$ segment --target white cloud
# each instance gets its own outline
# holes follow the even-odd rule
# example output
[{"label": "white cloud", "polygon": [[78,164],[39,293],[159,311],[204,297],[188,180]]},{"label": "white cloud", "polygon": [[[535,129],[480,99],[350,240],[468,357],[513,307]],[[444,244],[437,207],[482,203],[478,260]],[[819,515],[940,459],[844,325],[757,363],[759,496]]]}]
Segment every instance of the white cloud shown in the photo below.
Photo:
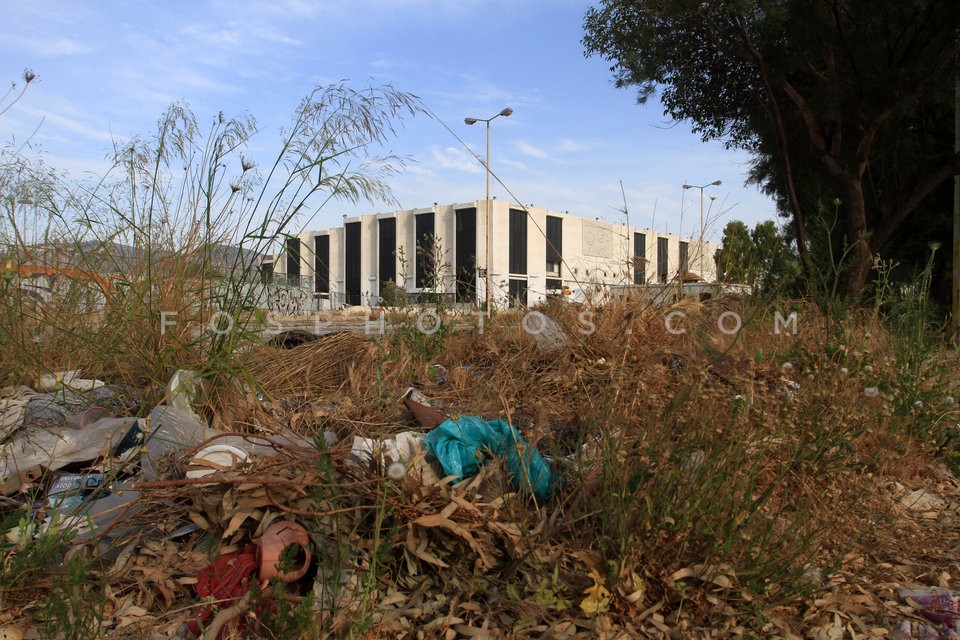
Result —
[{"label": "white cloud", "polygon": [[558,151],[565,153],[572,153],[584,151],[588,149],[587,145],[580,143],[568,138],[564,138],[560,143],[558,147]]},{"label": "white cloud", "polygon": [[500,159],[499,162],[503,165],[521,170],[527,170],[527,165],[521,162],[515,160],[505,159]]},{"label": "white cloud", "polygon": [[544,158],[548,157],[548,153],[543,150],[521,140],[515,143],[515,147],[521,152],[527,155],[537,158]]},{"label": "white cloud", "polygon": [[243,48],[250,47],[259,43],[269,43],[285,45],[298,46],[302,44],[300,40],[284,35],[274,28],[265,26],[253,26],[235,21],[230,21],[225,28],[214,28],[209,25],[201,24],[192,24],[182,29],[181,34],[195,40],[192,44],[198,47],[209,46],[209,45],[232,48]]},{"label": "white cloud", "polygon": [[251,34],[261,41],[275,43],[292,46],[301,46],[303,42],[295,38],[286,36],[272,28],[257,28],[252,30]]},{"label": "white cloud", "polygon": [[181,34],[191,39],[195,39],[194,44],[199,46],[206,45],[216,45],[234,47],[240,46],[243,41],[242,35],[240,31],[235,29],[212,29],[205,25],[193,24],[182,29]]},{"label": "white cloud", "polygon": [[93,52],[93,48],[70,38],[59,37],[50,39],[44,38],[32,38],[7,34],[5,48],[17,50],[20,54],[24,53],[46,57],[69,56]]},{"label": "white cloud", "polygon": [[[26,105],[18,105],[18,110],[38,121],[43,121],[41,129],[48,126],[65,130],[92,140],[103,142],[111,142],[112,138],[108,132],[90,126],[77,119],[67,116],[60,112],[56,112],[45,109],[39,109]],[[83,119],[89,120],[89,117]]]},{"label": "white cloud", "polygon": [[423,167],[419,165],[408,165],[404,168],[403,173],[410,174],[414,174],[426,176],[434,176],[435,172],[429,168]]},{"label": "white cloud", "polygon": [[467,153],[458,148],[452,147],[440,148],[436,147],[432,147],[430,153],[432,162],[441,168],[450,169],[472,173],[484,173],[483,165],[481,161],[472,157]]}]

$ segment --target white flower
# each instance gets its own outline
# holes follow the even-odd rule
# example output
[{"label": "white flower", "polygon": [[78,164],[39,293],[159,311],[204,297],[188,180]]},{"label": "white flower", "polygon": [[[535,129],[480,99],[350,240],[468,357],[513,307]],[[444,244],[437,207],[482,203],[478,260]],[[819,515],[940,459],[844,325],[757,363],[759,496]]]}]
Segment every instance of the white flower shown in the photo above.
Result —
[{"label": "white flower", "polygon": [[792,371],[793,367],[792,363],[788,361],[789,362],[784,362],[781,366],[781,368],[783,372],[787,372]]},{"label": "white flower", "polygon": [[870,373],[874,370],[873,369],[872,365],[865,365],[863,369],[865,373]]},{"label": "white flower", "polygon": [[913,406],[919,409],[919,408],[923,408],[924,404],[922,400],[916,400],[913,404]]},{"label": "white flower", "polygon": [[849,371],[848,368],[844,367],[842,367],[839,371],[841,375],[848,375]]},{"label": "white flower", "polygon": [[815,374],[811,373],[807,374],[807,379],[811,381],[814,381],[816,378]]},{"label": "white flower", "polygon": [[876,397],[880,392],[879,387],[865,387],[864,390],[864,395],[870,398]]},{"label": "white flower", "polygon": [[949,406],[952,406],[956,404],[956,400],[955,399],[952,395],[949,395],[944,398],[944,403]]},{"label": "white flower", "polygon": [[784,388],[791,389],[795,390],[800,389],[801,385],[796,382],[782,376],[780,380],[784,387]]}]

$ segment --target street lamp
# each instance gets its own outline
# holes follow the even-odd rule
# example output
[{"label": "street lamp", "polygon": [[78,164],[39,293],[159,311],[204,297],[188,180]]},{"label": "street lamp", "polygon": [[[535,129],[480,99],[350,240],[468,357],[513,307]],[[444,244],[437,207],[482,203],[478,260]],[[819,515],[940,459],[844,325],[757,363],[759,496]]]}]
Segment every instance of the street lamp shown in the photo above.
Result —
[{"label": "street lamp", "polygon": [[696,188],[700,190],[700,237],[699,242],[700,264],[700,275],[705,282],[704,267],[703,263],[704,245],[704,188],[711,186],[721,186],[721,180],[718,180],[701,186],[686,184],[682,185],[683,190],[687,190],[692,188]]},{"label": "street lamp", "polygon": [[486,226],[486,268],[485,293],[487,317],[491,316],[491,245],[492,225],[490,211],[490,122],[500,116],[509,117],[514,111],[508,107],[501,110],[498,114],[486,119],[468,117],[464,119],[465,124],[472,125],[478,122],[486,122],[486,193],[485,204]]}]

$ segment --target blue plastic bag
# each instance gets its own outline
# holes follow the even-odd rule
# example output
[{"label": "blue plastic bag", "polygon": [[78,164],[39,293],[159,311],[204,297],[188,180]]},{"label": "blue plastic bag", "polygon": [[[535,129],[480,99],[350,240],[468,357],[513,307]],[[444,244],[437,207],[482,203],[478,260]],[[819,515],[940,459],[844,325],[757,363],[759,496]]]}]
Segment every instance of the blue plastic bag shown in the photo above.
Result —
[{"label": "blue plastic bag", "polygon": [[505,458],[516,488],[541,500],[549,498],[555,486],[551,468],[535,448],[528,445],[516,429],[502,420],[485,421],[475,416],[460,416],[458,420],[447,420],[428,433],[425,438],[427,448],[439,461],[446,475],[462,479],[476,474],[485,459],[492,456],[499,456]]}]

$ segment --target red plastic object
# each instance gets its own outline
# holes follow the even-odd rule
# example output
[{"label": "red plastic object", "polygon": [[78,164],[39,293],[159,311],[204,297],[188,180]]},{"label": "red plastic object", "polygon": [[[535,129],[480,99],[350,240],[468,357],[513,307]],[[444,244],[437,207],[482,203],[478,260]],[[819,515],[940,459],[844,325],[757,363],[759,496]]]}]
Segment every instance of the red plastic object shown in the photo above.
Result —
[{"label": "red plastic object", "polygon": [[[188,630],[195,637],[200,635],[203,626],[213,617],[215,610],[229,606],[248,591],[253,580],[253,576],[258,566],[258,546],[250,543],[241,550],[223,555],[200,572],[194,588],[198,596],[202,598],[212,597],[217,600],[217,604],[202,607],[188,625]],[[232,621],[223,627],[218,637],[225,636],[233,623]]]}]

